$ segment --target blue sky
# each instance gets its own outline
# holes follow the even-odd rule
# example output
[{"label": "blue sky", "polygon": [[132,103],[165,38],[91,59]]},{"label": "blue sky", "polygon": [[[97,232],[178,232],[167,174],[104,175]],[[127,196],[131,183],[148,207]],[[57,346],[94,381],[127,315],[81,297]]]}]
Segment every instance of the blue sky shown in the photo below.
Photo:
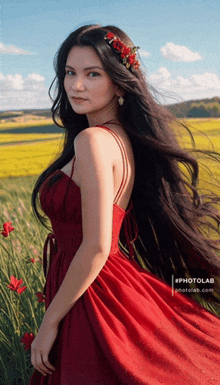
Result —
[{"label": "blue sky", "polygon": [[0,110],[38,108],[51,108],[51,103],[47,94],[48,89],[54,77],[53,58],[58,48],[65,38],[75,29],[85,24],[98,23],[102,25],[115,25],[125,31],[131,38],[136,46],[141,46],[140,55],[149,84],[153,85],[164,97],[161,101],[165,104],[184,100],[208,98],[220,95],[220,5],[219,0],[190,0],[181,1],[167,0],[163,2],[158,0],[119,0],[115,1],[85,0],[40,1],[30,0],[3,0],[0,12],[1,28],[0,58],[1,62],[0,71],[0,78],[2,93],[0,104]]}]

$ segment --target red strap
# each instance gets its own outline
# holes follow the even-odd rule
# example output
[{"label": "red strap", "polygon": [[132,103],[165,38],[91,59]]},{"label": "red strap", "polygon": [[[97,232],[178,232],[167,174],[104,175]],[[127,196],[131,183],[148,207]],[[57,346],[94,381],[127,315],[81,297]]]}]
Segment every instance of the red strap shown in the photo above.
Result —
[{"label": "red strap", "polygon": [[[124,216],[123,223],[126,240],[128,246],[129,252],[129,256],[133,258],[134,258],[135,251],[133,246],[133,242],[137,239],[138,235],[138,226],[133,215],[132,216],[131,211],[133,208],[133,203],[131,200],[128,209],[125,213],[125,218]],[[123,154],[124,150],[125,159],[127,160],[127,156],[122,142],[118,135],[109,128],[101,125],[98,126],[106,129],[114,135],[119,145],[122,154],[123,162],[123,176],[121,184],[118,191],[116,195],[120,195],[120,189],[122,192],[128,173],[128,165],[126,161],[127,166],[126,171],[126,177],[124,172],[125,166],[125,162]],[[132,221],[134,228],[134,233],[133,235],[132,230],[131,221]],[[123,147],[123,151],[122,150]]]},{"label": "red strap", "polygon": [[[121,194],[120,193],[123,189],[126,182],[126,181],[128,174],[128,167],[127,162],[125,162],[125,158],[127,161],[126,152],[124,146],[121,140],[118,135],[109,128],[101,125],[98,126],[108,130],[115,138],[118,144],[122,154],[123,164],[123,175],[122,179],[121,184],[115,197],[114,203],[118,204],[117,203],[117,202]],[[127,168],[126,166],[126,175],[125,172],[125,163],[126,164]],[[123,156],[123,152],[124,151],[124,155],[126,156]],[[122,152],[122,148],[124,150]],[[117,197],[118,195],[118,199]]]}]

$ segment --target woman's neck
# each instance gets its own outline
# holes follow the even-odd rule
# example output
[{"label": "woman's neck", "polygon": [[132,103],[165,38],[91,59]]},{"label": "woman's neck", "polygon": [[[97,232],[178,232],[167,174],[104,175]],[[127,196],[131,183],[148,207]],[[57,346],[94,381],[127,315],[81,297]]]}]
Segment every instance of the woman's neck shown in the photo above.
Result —
[{"label": "woman's neck", "polygon": [[118,115],[118,105],[112,105],[107,108],[102,110],[103,111],[99,111],[89,114],[87,114],[87,119],[90,127],[98,125],[103,125],[103,123],[110,122],[110,121],[119,122]]}]

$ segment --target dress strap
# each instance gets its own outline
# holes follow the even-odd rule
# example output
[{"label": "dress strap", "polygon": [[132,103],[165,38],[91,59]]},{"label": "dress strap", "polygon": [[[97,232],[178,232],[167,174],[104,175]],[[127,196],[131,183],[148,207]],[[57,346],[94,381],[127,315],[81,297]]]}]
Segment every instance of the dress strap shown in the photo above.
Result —
[{"label": "dress strap", "polygon": [[[129,256],[134,259],[135,252],[133,244],[133,242],[137,239],[138,235],[138,226],[133,214],[131,212],[133,208],[133,203],[131,199],[127,210],[126,212],[125,210],[125,214],[122,225],[124,227],[124,231],[128,248],[129,250]],[[123,164],[123,177],[118,191],[115,198],[119,198],[125,184],[128,174],[128,164],[126,152],[124,148],[124,146],[121,140],[116,133],[111,130],[110,128],[100,125],[98,125],[98,126],[108,130],[115,138],[119,145],[122,154]],[[126,169],[126,174],[125,172]]]},{"label": "dress strap", "polygon": [[75,155],[73,158],[73,159],[71,171],[70,179],[72,179],[73,172],[74,170],[74,165],[76,157]]},{"label": "dress strap", "polygon": [[[98,125],[98,126],[108,130],[115,138],[118,144],[122,154],[123,164],[123,175],[122,179],[121,184],[115,197],[114,202],[115,203],[117,204],[117,202],[121,194],[127,179],[128,173],[128,165],[126,153],[124,146],[121,140],[118,135],[109,128],[101,125]],[[122,150],[123,148],[123,152]],[[124,155],[123,153],[124,151]]]}]

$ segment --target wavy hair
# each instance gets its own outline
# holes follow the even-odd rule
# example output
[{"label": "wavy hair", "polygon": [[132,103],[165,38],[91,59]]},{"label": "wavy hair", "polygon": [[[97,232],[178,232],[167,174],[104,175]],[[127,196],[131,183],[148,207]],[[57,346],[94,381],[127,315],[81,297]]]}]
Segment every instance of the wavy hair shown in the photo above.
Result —
[{"label": "wavy hair", "polygon": [[[113,81],[125,91],[123,106],[119,107],[119,120],[130,139],[133,149],[135,161],[135,180],[131,197],[133,204],[133,213],[138,225],[139,233],[138,237],[134,244],[136,253],[135,258],[139,265],[156,275],[170,285],[173,277],[185,277],[214,278],[215,285],[207,284],[209,290],[197,296],[189,283],[184,283],[186,290],[185,294],[205,306],[201,299],[219,307],[220,303],[219,288],[216,284],[220,269],[220,241],[212,239],[204,235],[204,227],[216,231],[219,236],[220,213],[214,205],[219,203],[220,198],[214,194],[200,195],[197,188],[199,169],[198,161],[186,150],[179,146],[173,128],[176,124],[181,124],[193,136],[189,129],[183,122],[179,122],[166,108],[158,103],[151,93],[143,69],[127,69],[118,57],[117,53],[107,44],[104,38],[107,32],[111,32],[128,45],[134,45],[128,36],[120,29],[114,26],[86,25],[72,32],[61,45],[54,59],[54,65],[56,76],[49,89],[49,95],[53,101],[52,112],[53,121],[56,125],[65,129],[65,136],[61,155],[40,175],[35,184],[32,194],[32,206],[37,219],[47,228],[44,219],[38,211],[36,205],[37,195],[41,186],[51,173],[65,166],[75,156],[73,142],[78,133],[89,126],[86,115],[79,115],[74,112],[69,102],[64,88],[65,66],[69,51],[74,46],[89,46],[94,48],[100,59],[104,69]],[[217,160],[220,154],[203,150],[197,150]],[[186,180],[180,164],[187,168],[191,180]],[[125,239],[121,231],[119,241],[121,247],[127,248]],[[56,85],[54,101],[51,96],[54,81]],[[56,174],[51,178],[53,183],[61,176]],[[194,287],[201,290],[202,284],[197,283]],[[215,224],[209,222],[208,217],[212,218]],[[213,307],[205,307],[213,313]]]}]

